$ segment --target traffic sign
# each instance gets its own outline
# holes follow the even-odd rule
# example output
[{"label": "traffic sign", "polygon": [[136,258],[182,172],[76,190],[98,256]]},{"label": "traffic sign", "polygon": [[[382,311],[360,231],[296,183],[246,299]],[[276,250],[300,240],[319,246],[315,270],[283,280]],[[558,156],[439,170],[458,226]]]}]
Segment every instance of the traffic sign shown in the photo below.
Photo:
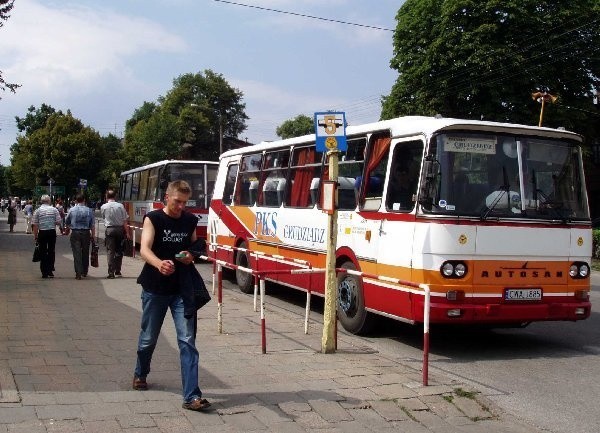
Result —
[{"label": "traffic sign", "polygon": [[347,151],[347,145],[345,128],[346,124],[344,112],[316,112],[314,116],[314,123],[316,135],[316,150],[319,152],[334,150]]},{"label": "traffic sign", "polygon": [[[35,196],[40,196],[44,194],[49,194],[49,186],[43,185],[36,185],[33,192]],[[52,187],[52,191],[53,195],[65,195],[65,186],[57,185],[53,185]]]}]

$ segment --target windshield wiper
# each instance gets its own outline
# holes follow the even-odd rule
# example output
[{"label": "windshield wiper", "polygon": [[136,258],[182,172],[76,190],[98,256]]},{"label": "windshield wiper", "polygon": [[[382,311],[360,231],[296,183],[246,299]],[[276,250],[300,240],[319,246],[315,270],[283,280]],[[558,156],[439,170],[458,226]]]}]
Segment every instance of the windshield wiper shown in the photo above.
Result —
[{"label": "windshield wiper", "polygon": [[484,221],[488,218],[489,214],[493,211],[506,193],[507,201],[507,208],[510,209],[510,187],[507,173],[505,165],[502,167],[503,173],[503,183],[498,189],[498,191],[501,191],[494,200],[489,207],[485,210],[479,218]]}]

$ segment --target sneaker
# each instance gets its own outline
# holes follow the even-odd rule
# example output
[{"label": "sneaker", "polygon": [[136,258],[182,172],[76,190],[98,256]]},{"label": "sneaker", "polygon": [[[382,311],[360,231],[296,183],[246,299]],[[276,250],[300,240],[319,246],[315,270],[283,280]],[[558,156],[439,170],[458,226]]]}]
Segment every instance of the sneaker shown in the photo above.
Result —
[{"label": "sneaker", "polygon": [[42,278],[45,278],[43,279],[48,278],[48,275],[46,274],[42,274]]},{"label": "sneaker", "polygon": [[77,279],[75,280],[81,280],[82,279],[81,275],[77,274],[75,278]]},{"label": "sneaker", "polygon": [[47,276],[49,277],[47,278],[54,278],[54,274],[51,272],[49,272]]},{"label": "sneaker", "polygon": [[197,397],[192,400],[191,401],[186,403],[184,402],[182,405],[183,408],[188,410],[197,411],[202,411],[209,408],[211,404],[208,400],[198,397]]},{"label": "sneaker", "polygon": [[135,375],[133,379],[132,388],[135,390],[147,390],[148,388],[147,381],[146,383],[146,378],[141,378],[136,376]]},{"label": "sneaker", "polygon": [[115,276],[119,278],[123,277],[122,276],[122,273],[120,272],[115,272]]},{"label": "sneaker", "polygon": [[115,277],[116,276],[112,273],[109,273],[107,277],[107,279],[114,279]]}]

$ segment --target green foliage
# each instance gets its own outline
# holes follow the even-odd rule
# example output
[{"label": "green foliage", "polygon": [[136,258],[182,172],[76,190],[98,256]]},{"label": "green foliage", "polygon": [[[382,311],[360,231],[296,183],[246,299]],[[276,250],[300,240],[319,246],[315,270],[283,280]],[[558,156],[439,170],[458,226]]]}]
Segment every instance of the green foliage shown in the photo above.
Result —
[{"label": "green foliage", "polygon": [[[29,135],[35,131],[44,127],[49,117],[53,114],[57,112],[52,106],[42,103],[39,109],[33,106],[29,107],[26,115],[23,119],[17,116],[15,118],[18,130],[25,133],[25,135]],[[58,111],[59,114],[64,114],[60,111]]]},{"label": "green foliage", "polygon": [[530,95],[537,91],[546,91],[559,97],[558,102],[547,107],[544,114],[544,126],[562,126],[590,136],[599,136],[598,117],[592,101],[592,89],[600,87],[600,58],[597,54],[597,48],[600,44],[600,3],[596,0],[575,0],[568,2],[556,0],[450,0],[442,2],[435,0],[407,0],[400,9],[396,18],[398,23],[394,35],[394,56],[389,64],[400,74],[389,95],[383,98],[382,118],[387,119],[402,115],[434,115],[439,113],[447,117],[504,121],[537,125],[541,106]]},{"label": "green foliage", "polygon": [[304,114],[299,114],[295,118],[284,121],[281,125],[277,127],[276,134],[283,139],[295,137],[315,133],[314,126],[314,119]]},{"label": "green foliage", "polygon": [[65,114],[58,112],[49,116],[43,127],[38,128],[27,134],[17,137],[17,142],[11,147],[12,161],[12,175],[15,186],[31,191],[37,185],[46,185],[49,178],[54,179],[55,185],[65,185],[67,195],[72,195],[76,188],[80,178],[86,178],[90,186],[102,180],[101,169],[105,165],[106,154],[102,139],[96,131],[82,124],[80,120],[73,117],[69,111]]},{"label": "green foliage", "polygon": [[600,259],[600,229],[593,229],[592,234],[592,257],[595,259]]},{"label": "green foliage", "polygon": [[236,137],[246,129],[245,105],[242,101],[243,93],[231,87],[221,75],[205,69],[204,74],[185,73],[173,80],[173,88],[163,97],[159,97],[157,103],[145,102],[127,122],[124,148],[119,156],[124,161],[123,169],[128,169],[166,159],[197,159],[216,160],[219,155],[220,141],[223,136]]},{"label": "green foliage", "polygon": [[165,159],[176,158],[180,152],[180,132],[177,123],[177,117],[161,110],[154,113],[147,119],[139,120],[131,129],[126,131],[122,157],[125,167],[122,169],[128,169]]}]

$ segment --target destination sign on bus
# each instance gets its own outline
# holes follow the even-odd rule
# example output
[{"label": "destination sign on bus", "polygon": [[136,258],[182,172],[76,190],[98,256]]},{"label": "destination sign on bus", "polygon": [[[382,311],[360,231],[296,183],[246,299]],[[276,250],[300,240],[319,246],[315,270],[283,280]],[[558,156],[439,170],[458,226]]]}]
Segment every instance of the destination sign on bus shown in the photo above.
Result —
[{"label": "destination sign on bus", "polygon": [[481,154],[496,154],[496,145],[497,141],[495,139],[453,136],[444,136],[444,150],[450,152],[478,153]]}]

